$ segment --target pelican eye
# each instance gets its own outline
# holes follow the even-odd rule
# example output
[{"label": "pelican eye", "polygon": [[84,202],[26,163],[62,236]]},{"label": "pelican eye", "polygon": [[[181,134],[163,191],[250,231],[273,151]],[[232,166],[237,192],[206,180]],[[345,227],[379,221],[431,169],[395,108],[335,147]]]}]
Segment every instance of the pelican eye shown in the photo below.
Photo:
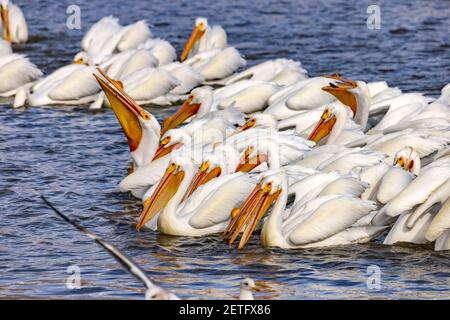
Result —
[{"label": "pelican eye", "polygon": [[168,144],[171,140],[170,136],[169,136],[165,138],[161,141],[160,145],[161,144],[163,146]]},{"label": "pelican eye", "polygon": [[140,113],[143,119],[146,120],[150,120],[151,117],[150,116],[146,111],[141,111]]}]

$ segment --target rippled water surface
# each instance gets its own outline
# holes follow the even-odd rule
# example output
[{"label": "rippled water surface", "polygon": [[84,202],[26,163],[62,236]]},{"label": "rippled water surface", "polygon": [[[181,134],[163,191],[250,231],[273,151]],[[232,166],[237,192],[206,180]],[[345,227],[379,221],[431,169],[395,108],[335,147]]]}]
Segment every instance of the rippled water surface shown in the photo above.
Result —
[{"label": "rippled water surface", "polygon": [[[134,222],[141,208],[139,202],[117,191],[116,186],[126,172],[129,157],[127,144],[112,112],[91,113],[84,107],[60,107],[16,110],[0,104],[0,297],[37,298],[143,298],[143,288],[98,246],[54,215],[40,200],[35,192],[43,193],[67,214],[77,217],[82,224],[122,249],[143,266],[147,272],[183,298],[236,298],[238,291],[238,281],[245,275],[264,281],[271,287],[258,296],[264,298],[307,299],[346,298],[450,298],[450,266],[448,253],[437,253],[422,247],[386,247],[378,243],[320,250],[287,251],[262,249],[255,238],[242,252],[227,247],[218,235],[197,239],[164,236],[149,232],[135,232]],[[300,60],[312,76],[337,71],[350,77],[369,81],[384,80],[407,91],[420,91],[436,97],[442,86],[450,81],[450,2],[441,0],[419,1],[377,1],[381,6],[381,30],[369,30],[366,26],[366,8],[374,1],[259,1],[253,4],[248,1],[126,1],[99,0],[38,1],[17,0],[27,16],[31,37],[30,43],[14,47],[26,55],[47,73],[69,62],[78,49],[82,35],[93,22],[106,15],[117,15],[123,24],[144,18],[151,24],[154,35],[169,40],[179,51],[192,29],[193,19],[201,15],[224,27],[229,35],[229,41],[243,53],[250,65],[271,58],[285,57]],[[66,30],[66,6],[75,3],[81,6],[82,30]],[[366,290],[366,270],[371,264],[381,267],[381,290]],[[71,264],[81,267],[82,288],[77,290],[66,289],[67,269]],[[174,108],[150,110],[160,119]]]}]

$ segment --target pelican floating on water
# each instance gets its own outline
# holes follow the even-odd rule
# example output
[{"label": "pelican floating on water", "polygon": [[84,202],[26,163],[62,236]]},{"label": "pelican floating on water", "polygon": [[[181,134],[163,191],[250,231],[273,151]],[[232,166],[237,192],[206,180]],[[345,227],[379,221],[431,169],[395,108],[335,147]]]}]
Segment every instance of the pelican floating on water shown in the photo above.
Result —
[{"label": "pelican floating on water", "polygon": [[0,23],[0,33],[3,39],[10,43],[22,43],[28,41],[28,29],[26,21],[22,11],[19,7],[9,0],[0,0],[0,14],[1,18]]},{"label": "pelican floating on water", "polygon": [[199,17],[195,21],[195,27],[190,37],[186,43],[182,55],[181,53],[180,62],[184,61],[188,58],[193,56],[199,53],[216,49],[223,49],[227,47],[227,37],[226,33],[222,27],[216,26],[210,27],[206,18]]}]

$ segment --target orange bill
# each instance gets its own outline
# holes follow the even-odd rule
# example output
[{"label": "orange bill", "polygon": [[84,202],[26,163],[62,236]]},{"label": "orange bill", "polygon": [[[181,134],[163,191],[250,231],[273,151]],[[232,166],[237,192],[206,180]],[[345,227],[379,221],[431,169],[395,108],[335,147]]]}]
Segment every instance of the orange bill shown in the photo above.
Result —
[{"label": "orange bill", "polygon": [[167,145],[171,142],[171,138],[172,137],[168,136],[161,141],[157,149],[153,158],[153,161],[158,159],[170,153],[174,150],[180,148],[183,144],[180,142],[174,143],[170,145]]},{"label": "orange bill", "polygon": [[95,74],[93,74],[100,85],[110,103],[111,107],[115,114],[128,140],[129,147],[131,152],[135,151],[138,147],[142,139],[142,128],[139,119],[148,120],[150,119],[150,115],[141,107],[123,90],[123,86],[121,82],[109,78],[99,67],[97,69],[104,79],[103,79]]},{"label": "orange bill", "polygon": [[210,169],[210,166],[209,161],[205,161],[201,166],[192,180],[183,198],[183,202],[184,201],[200,186],[221,175],[221,168],[217,167]]},{"label": "orange bill", "polygon": [[11,43],[12,42],[12,38],[10,30],[9,15],[8,9],[0,5],[0,13],[3,27],[4,31],[4,38],[7,42]]},{"label": "orange bill", "polygon": [[150,197],[145,201],[144,206],[143,212],[141,213],[139,221],[136,227],[138,231],[149,221],[161,210],[163,209],[176,193],[185,175],[184,171],[180,171],[176,172],[176,166],[174,163],[170,163],[165,173],[161,179],[157,187]]},{"label": "orange bill", "polygon": [[193,47],[194,47],[197,41],[202,37],[205,32],[203,29],[204,27],[203,23],[201,23],[195,27],[190,37],[186,43],[184,49],[180,58],[180,62],[182,62],[186,60]]},{"label": "orange bill", "polygon": [[313,142],[317,143],[327,136],[331,131],[336,121],[336,117],[333,115],[330,119],[326,119],[322,116],[321,118],[308,138],[308,140],[315,141]]},{"label": "orange bill", "polygon": [[357,87],[356,82],[351,80],[339,79],[343,82],[339,83],[331,83],[327,86],[323,87],[322,90],[326,91],[334,96],[341,102],[349,107],[353,112],[353,116],[355,116],[357,111],[357,102],[355,96],[347,90]]},{"label": "orange bill", "polygon": [[192,103],[193,96],[189,96],[188,98],[178,110],[176,113],[166,118],[163,122],[163,126],[161,130],[161,135],[162,135],[169,130],[177,127],[192,116],[196,114],[200,108],[200,104],[196,103]]}]

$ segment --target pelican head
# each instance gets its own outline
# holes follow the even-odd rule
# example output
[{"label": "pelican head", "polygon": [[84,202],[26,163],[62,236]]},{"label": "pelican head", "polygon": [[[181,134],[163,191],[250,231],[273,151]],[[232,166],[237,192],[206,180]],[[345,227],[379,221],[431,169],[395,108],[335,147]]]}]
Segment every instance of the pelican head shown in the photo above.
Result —
[{"label": "pelican head", "polygon": [[76,54],[73,59],[73,63],[77,64],[81,64],[90,65],[90,60],[89,56],[86,52],[82,51]]},{"label": "pelican head", "polygon": [[204,115],[209,112],[212,103],[213,95],[211,87],[206,86],[192,90],[190,94],[187,98],[183,104],[176,113],[166,118],[163,122],[163,127],[161,133],[164,134],[167,130],[175,128],[190,118],[195,116],[199,117]]},{"label": "pelican head", "polygon": [[[237,150],[230,146],[226,145],[218,145],[212,153],[207,154],[203,157],[203,161],[194,177],[191,182],[184,196],[183,200],[187,199],[198,187],[206,183],[215,178],[220,176],[225,173],[231,173],[238,164],[239,160],[239,154]],[[233,168],[232,170],[229,168]]]},{"label": "pelican head", "polygon": [[278,127],[278,123],[277,121],[272,114],[258,113],[260,114],[254,114],[247,122],[237,129],[236,130],[233,134],[235,134],[252,128],[273,129],[277,129]]},{"label": "pelican head", "polygon": [[333,128],[334,125],[336,121],[335,109],[329,106],[325,108],[325,109],[321,116],[321,118],[308,138],[308,139],[317,143],[329,134]]},{"label": "pelican head", "polygon": [[242,206],[233,213],[232,218],[225,232],[226,237],[229,245],[231,245],[243,228],[243,233],[238,246],[239,250],[246,245],[258,223],[271,206],[278,198],[283,189],[286,189],[286,183],[279,175],[275,174],[263,177],[249,196],[244,202]]},{"label": "pelican head", "polygon": [[4,33],[3,35],[4,39],[10,43],[12,42],[12,37],[10,29],[9,16],[9,11],[8,9],[10,1],[8,0],[0,0],[0,12],[2,23],[4,29]]},{"label": "pelican head", "polygon": [[206,18],[205,18],[200,17],[195,20],[195,26],[193,31],[190,37],[186,43],[184,49],[180,58],[180,62],[182,62],[187,59],[188,56],[192,49],[198,41],[199,41],[206,31],[208,27],[208,22]]},{"label": "pelican head", "polygon": [[161,210],[162,210],[177,193],[184,179],[187,171],[189,177],[194,170],[192,161],[188,158],[179,156],[175,156],[171,161],[166,169],[164,174],[160,181],[149,198],[145,200],[143,211],[140,216],[139,221],[136,227],[138,231]]},{"label": "pelican head", "polygon": [[160,132],[160,127],[155,117],[141,107],[123,90],[123,86],[121,82],[109,78],[101,69],[97,68],[102,77],[95,74],[94,75],[110,103],[111,107],[115,114],[122,128],[124,133],[128,140],[128,143],[133,159],[138,166],[146,162],[150,162],[156,149]]},{"label": "pelican head", "polygon": [[357,111],[357,101],[354,93],[358,85],[356,81],[343,79],[344,78],[337,78],[338,81],[334,82],[330,82],[328,86],[323,87],[322,90],[326,91],[334,96],[341,102],[349,107],[353,112],[353,116],[355,116]]},{"label": "pelican head", "polygon": [[406,146],[398,151],[395,156],[394,160],[393,165],[396,166],[403,168],[403,169],[416,175],[418,175],[420,171],[421,167],[421,163],[419,154],[410,146]]},{"label": "pelican head", "polygon": [[156,160],[170,153],[174,150],[178,149],[187,144],[191,142],[191,137],[187,133],[180,129],[171,129],[165,133],[162,137],[157,150],[152,160]]}]

